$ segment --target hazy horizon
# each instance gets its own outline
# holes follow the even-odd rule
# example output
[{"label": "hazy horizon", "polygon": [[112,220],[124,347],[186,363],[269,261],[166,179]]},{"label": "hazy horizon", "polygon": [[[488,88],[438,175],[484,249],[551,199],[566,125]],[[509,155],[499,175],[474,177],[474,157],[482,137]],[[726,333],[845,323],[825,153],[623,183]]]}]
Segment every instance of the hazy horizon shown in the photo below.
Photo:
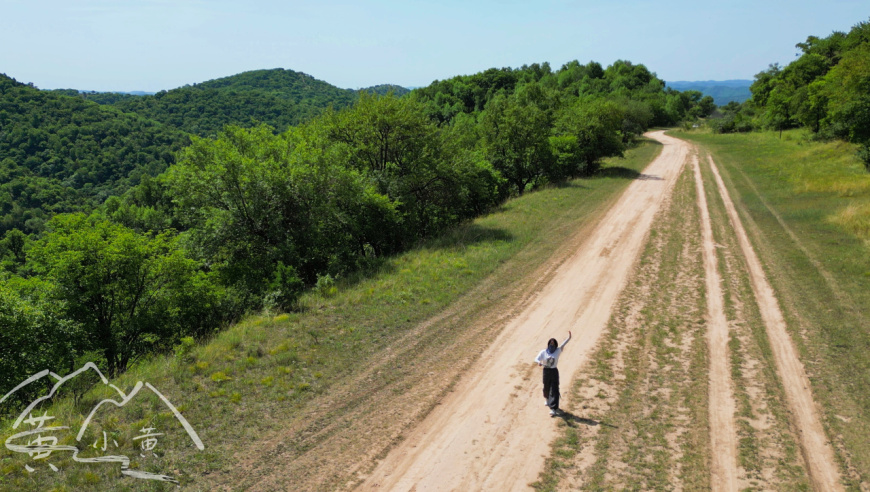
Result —
[{"label": "hazy horizon", "polygon": [[329,0],[311,6],[263,0],[241,4],[224,0],[142,0],[120,4],[106,0],[83,0],[78,2],[6,0],[0,26],[0,43],[15,48],[0,51],[0,73],[44,89],[158,92],[256,69],[283,68],[302,72],[339,87],[354,89],[387,83],[410,87],[428,86],[434,80],[476,73],[491,67],[519,67],[525,64],[549,62],[554,69],[571,60],[596,61],[606,66],[621,58],[643,64],[667,81],[747,80],[772,63],[788,64],[797,51],[794,45],[810,35],[825,36],[835,30],[846,31],[868,17],[865,1],[837,0],[823,4],[806,0],[757,3],[743,0],[721,4],[703,4],[686,0],[607,2],[549,0],[532,5],[514,0],[489,0],[482,2],[348,2]]}]

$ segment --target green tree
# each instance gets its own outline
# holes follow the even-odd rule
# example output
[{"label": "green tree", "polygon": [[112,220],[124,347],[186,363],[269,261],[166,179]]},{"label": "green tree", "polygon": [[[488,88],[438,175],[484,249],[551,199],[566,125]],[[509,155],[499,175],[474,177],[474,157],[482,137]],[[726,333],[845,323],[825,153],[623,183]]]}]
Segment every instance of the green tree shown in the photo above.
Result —
[{"label": "green tree", "polygon": [[103,353],[108,373],[113,376],[125,370],[131,361],[155,348],[167,348],[183,335],[198,334],[216,325],[219,318],[214,315],[219,301],[218,293],[206,274],[198,271],[196,262],[188,258],[169,232],[152,236],[139,234],[125,227],[97,218],[90,218],[82,214],[60,214],[48,222],[49,233],[32,246],[31,255],[34,270],[53,285],[49,297],[62,304],[65,317],[81,326],[88,347]]},{"label": "green tree", "polygon": [[345,155],[343,149],[323,148],[315,134],[322,129],[314,128],[293,130],[279,136],[274,135],[269,127],[263,126],[249,130],[229,126],[216,140],[193,138],[193,144],[180,155],[178,164],[169,170],[165,178],[182,222],[188,229],[188,245],[218,271],[225,285],[235,285],[256,298],[262,296],[271,282],[285,283],[287,269],[278,280],[275,273],[280,262],[311,285],[321,273],[337,274],[354,267],[372,251],[376,254],[391,252],[396,248],[399,221],[395,202],[378,192],[372,183],[359,172],[341,164]]},{"label": "green tree", "polygon": [[870,143],[870,41],[842,55],[840,63],[830,71],[824,79],[826,85],[824,93],[828,101],[828,115],[826,124],[836,136],[858,143]]},{"label": "green tree", "polygon": [[[427,105],[416,97],[397,98],[393,96],[382,97],[362,95],[353,107],[330,115],[312,123],[312,127],[321,128],[326,138],[326,145],[343,156],[341,160],[376,183],[378,192],[397,203],[397,209],[401,215],[403,235],[414,239],[430,235],[459,220],[472,216],[469,210],[475,210],[490,199],[477,194],[486,192],[477,180],[484,179],[488,171],[478,158],[467,154],[473,145],[453,145],[449,140],[458,136],[456,131],[445,131],[429,118]],[[468,120],[463,118],[458,124],[469,129]],[[458,141],[466,141],[468,137],[459,137]]]},{"label": "green tree", "polygon": [[782,130],[793,127],[793,102],[791,98],[793,91],[790,85],[782,80],[777,80],[772,83],[773,87],[767,98],[766,111],[765,116],[768,127],[778,130],[781,138]]},{"label": "green tree", "polygon": [[500,94],[489,101],[482,117],[481,125],[486,145],[488,158],[505,179],[513,185],[518,194],[522,195],[529,184],[534,185],[551,165],[553,157],[549,141],[552,116],[526,98]]},{"label": "green tree", "polygon": [[574,104],[562,110],[555,122],[554,131],[557,135],[571,138],[574,142],[569,145],[567,139],[560,152],[562,159],[566,159],[565,152],[569,151],[574,155],[569,159],[576,167],[568,175],[591,174],[598,170],[601,158],[622,155],[624,144],[621,131],[625,117],[625,113],[616,102],[600,99],[591,100],[579,100]]},{"label": "green tree", "polygon": [[[0,395],[4,395],[33,374],[46,369],[62,374],[71,371],[79,347],[78,343],[81,333],[76,324],[59,316],[59,306],[48,301],[46,293],[52,289],[51,285],[36,278],[26,279],[18,277],[9,277],[0,282],[0,347],[4,348],[0,353]],[[47,389],[28,387],[15,394],[18,403],[28,402],[35,396],[35,392]]]},{"label": "green tree", "polygon": [[[352,109],[330,114],[324,122],[327,136],[330,141],[346,145],[348,164],[356,169],[370,173],[378,180],[380,192],[395,197],[395,193],[402,194],[421,186],[433,178],[431,171],[439,157],[438,129],[427,117],[425,107],[412,98],[402,98],[361,94],[360,98]],[[410,179],[416,183],[403,183]],[[400,191],[401,186],[409,189]]]},{"label": "green tree", "polygon": [[814,81],[808,85],[797,89],[798,95],[795,111],[795,118],[804,126],[808,128],[814,133],[818,133],[821,129],[821,124],[827,113],[827,108],[828,98],[826,93],[824,79]]},{"label": "green tree", "polygon": [[703,97],[697,102],[695,115],[698,117],[707,117],[711,115],[716,109],[716,105],[712,96],[707,95]]},{"label": "green tree", "polygon": [[28,243],[28,238],[24,233],[17,229],[11,229],[5,233],[4,237],[0,242],[0,268],[12,273],[16,273],[19,268],[23,267],[26,261],[26,250]]},{"label": "green tree", "polygon": [[750,87],[752,94],[752,101],[759,106],[766,106],[768,98],[774,87],[773,81],[779,76],[782,70],[778,63],[770,64],[768,69],[755,75],[754,80]]}]

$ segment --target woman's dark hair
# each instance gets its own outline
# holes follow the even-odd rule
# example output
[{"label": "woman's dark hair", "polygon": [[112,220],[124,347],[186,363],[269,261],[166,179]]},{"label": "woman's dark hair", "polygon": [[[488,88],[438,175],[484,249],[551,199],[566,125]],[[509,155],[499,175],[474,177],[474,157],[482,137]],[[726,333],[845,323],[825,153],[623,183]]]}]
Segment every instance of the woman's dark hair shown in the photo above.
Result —
[{"label": "woman's dark hair", "polygon": [[555,338],[551,338],[548,342],[547,347],[549,352],[550,350],[551,346],[553,350],[558,347],[558,343],[556,339]]}]

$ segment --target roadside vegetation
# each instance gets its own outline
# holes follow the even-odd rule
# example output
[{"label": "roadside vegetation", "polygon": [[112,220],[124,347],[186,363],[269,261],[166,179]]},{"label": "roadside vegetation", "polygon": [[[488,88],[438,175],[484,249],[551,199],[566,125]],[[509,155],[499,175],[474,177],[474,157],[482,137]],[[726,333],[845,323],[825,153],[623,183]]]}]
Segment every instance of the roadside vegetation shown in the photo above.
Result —
[{"label": "roadside vegetation", "polygon": [[870,171],[870,65],[870,22],[865,21],[857,23],[848,33],[836,31],[826,37],[808,36],[805,42],[798,42],[795,47],[801,50],[800,56],[785,67],[773,63],[768,69],[757,74],[751,88],[752,98],[742,104],[732,102],[722,107],[722,117],[710,121],[710,128],[719,133],[745,132],[764,129],[779,131],[780,137],[785,129],[805,128],[818,140],[839,139],[860,145],[857,154],[868,171]]},{"label": "roadside vegetation", "polygon": [[[425,417],[426,413],[385,407],[379,399],[401,394],[415,370],[432,383],[431,370],[438,370],[439,392],[409,404],[431,409],[462,368],[456,361],[470,361],[481,340],[459,343],[481,309],[500,303],[509,292],[535,280],[528,274],[541,266],[579,230],[592,226],[661,147],[647,142],[626,151],[626,157],[606,160],[599,175],[574,180],[508,201],[493,213],[449,229],[443,236],[424,241],[409,251],[332,282],[323,281],[298,299],[298,311],[287,314],[270,313],[249,317],[200,345],[184,339],[171,355],[153,357],[137,364],[112,382],[125,390],[138,381],[149,381],[178,406],[201,436],[206,450],[197,452],[173,426],[171,415],[154,400],[122,408],[82,439],[89,445],[107,432],[124,449],[133,449],[135,433],[144,425],[167,429],[160,453],[135,459],[134,468],[167,473],[194,487],[210,482],[243,485],[234,469],[240,466],[265,466],[276,452],[302,455],[327,441],[339,449],[361,450],[345,462],[324,460],[318,451],[316,460],[297,459],[287,463],[286,480],[302,489],[336,488],[356,478],[346,463],[357,463],[363,453],[385,452],[402,429]],[[2,458],[0,489],[100,486],[114,489],[171,489],[175,486],[120,477],[117,466],[75,464],[65,452],[49,460],[62,470],[56,474],[42,467],[39,473],[27,474],[20,456]],[[75,424],[106,392],[101,384],[96,389],[73,398],[64,398],[46,410],[64,425]],[[471,309],[449,324],[438,324],[439,315],[473,289],[476,293]],[[442,357],[446,351],[450,359],[429,365],[425,357]],[[299,430],[278,442],[269,442],[289,429]],[[371,370],[363,385],[354,384],[360,375]],[[257,472],[245,473],[245,480],[257,480]],[[357,429],[355,421],[375,422]],[[335,422],[345,422],[337,430],[330,426]],[[72,435],[61,443],[74,444]],[[335,402],[330,395],[344,395]],[[364,415],[353,413],[367,407]]]}]

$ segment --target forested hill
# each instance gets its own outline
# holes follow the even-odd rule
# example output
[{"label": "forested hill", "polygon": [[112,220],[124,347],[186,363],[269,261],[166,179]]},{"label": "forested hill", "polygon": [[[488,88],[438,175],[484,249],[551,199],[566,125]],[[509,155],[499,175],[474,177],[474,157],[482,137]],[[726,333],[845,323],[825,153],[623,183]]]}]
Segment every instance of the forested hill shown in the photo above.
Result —
[{"label": "forested hill", "polygon": [[152,121],[80,98],[36,89],[0,73],[0,234],[14,227],[29,233],[41,231],[44,221],[56,213],[88,210],[102,203],[107,196],[120,194],[133,185],[138,184],[142,175],[155,176],[164,171],[174,160],[174,154],[188,143],[188,138],[181,132]]},{"label": "forested hill", "polygon": [[671,81],[667,82],[667,86],[676,90],[682,91],[693,90],[699,91],[706,95],[713,97],[714,101],[717,106],[723,106],[731,102],[741,103],[749,99],[752,95],[750,90],[751,80],[733,80],[711,81]]},{"label": "forested hill", "polygon": [[402,96],[412,91],[407,88],[400,86],[392,84],[381,84],[375,86],[369,87],[361,90],[371,94],[382,95],[387,95],[391,93],[397,96]]},{"label": "forested hill", "polygon": [[252,71],[158,93],[150,96],[120,97],[112,105],[126,112],[133,112],[190,133],[203,136],[216,135],[228,124],[251,126],[260,123],[265,123],[281,131],[310,119],[331,106],[337,109],[349,106],[357,97],[353,90],[341,89],[302,73],[289,70],[275,69]]},{"label": "forested hill", "polygon": [[[127,94],[82,92],[64,90],[59,92],[69,95],[76,95],[99,103],[112,105],[126,112],[133,112],[187,132],[203,136],[215,135],[228,124],[247,126],[264,123],[273,127],[279,132],[309,120],[323,112],[327,108],[341,109],[349,106],[358,98],[358,92],[351,89],[341,89],[304,73],[281,68],[249,71],[150,95],[138,96]],[[363,89],[362,91],[382,95],[392,92],[396,95],[407,94],[408,90],[399,86],[386,84]]]}]

